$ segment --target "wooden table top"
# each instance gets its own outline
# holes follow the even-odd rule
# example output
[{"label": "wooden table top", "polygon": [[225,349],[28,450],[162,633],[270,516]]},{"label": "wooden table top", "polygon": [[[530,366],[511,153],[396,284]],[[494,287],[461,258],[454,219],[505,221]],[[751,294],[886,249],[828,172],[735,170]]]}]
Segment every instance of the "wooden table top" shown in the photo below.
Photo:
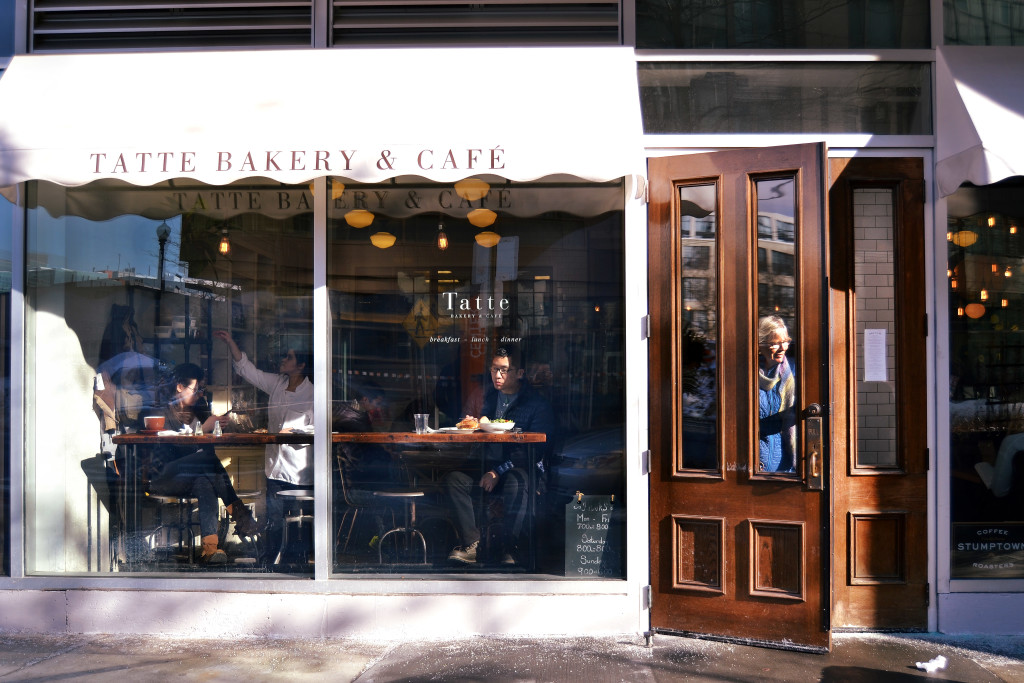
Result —
[{"label": "wooden table top", "polygon": [[[349,432],[332,434],[332,442],[394,444],[431,443],[435,444],[454,443],[545,443],[546,437],[545,433],[525,432],[504,432],[496,433],[476,431],[471,433],[436,432],[423,434],[412,432]],[[228,446],[275,444],[312,444],[314,438],[312,434],[290,433],[225,433],[220,436],[205,434],[200,436],[190,435],[164,435],[140,432],[113,436],[113,443],[126,445],[187,444],[206,444]]]}]

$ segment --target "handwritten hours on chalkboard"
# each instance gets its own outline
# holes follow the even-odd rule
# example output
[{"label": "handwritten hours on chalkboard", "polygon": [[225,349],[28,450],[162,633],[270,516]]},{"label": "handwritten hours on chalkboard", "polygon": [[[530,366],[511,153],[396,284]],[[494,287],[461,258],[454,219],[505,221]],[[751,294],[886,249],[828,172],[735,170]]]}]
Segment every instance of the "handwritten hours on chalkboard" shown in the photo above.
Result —
[{"label": "handwritten hours on chalkboard", "polygon": [[613,496],[589,496],[577,493],[566,507],[565,575],[581,578],[605,578],[621,576],[621,543],[615,518],[617,506]]}]

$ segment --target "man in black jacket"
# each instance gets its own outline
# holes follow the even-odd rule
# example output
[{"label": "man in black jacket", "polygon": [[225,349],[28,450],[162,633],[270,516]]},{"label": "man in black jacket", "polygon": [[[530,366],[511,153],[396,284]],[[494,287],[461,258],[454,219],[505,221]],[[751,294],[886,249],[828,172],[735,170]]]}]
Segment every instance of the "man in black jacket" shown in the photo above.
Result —
[{"label": "man in black jacket", "polygon": [[[514,564],[517,545],[523,533],[529,507],[527,498],[534,493],[530,489],[532,467],[534,483],[539,486],[545,479],[544,458],[547,445],[539,445],[532,450],[526,444],[484,445],[486,451],[482,456],[486,468],[478,483],[466,472],[454,471],[445,476],[444,481],[455,523],[463,544],[453,549],[448,560],[465,564],[475,564],[480,537],[474,500],[477,496],[476,485],[483,489],[485,499],[492,495],[502,495],[504,514],[504,546],[501,559],[504,564]],[[483,402],[482,415],[491,418],[512,420],[517,428],[525,432],[544,432],[551,442],[557,426],[550,403],[523,381],[525,370],[522,358],[517,348],[506,346],[495,350],[489,370],[493,389],[489,391]]]}]

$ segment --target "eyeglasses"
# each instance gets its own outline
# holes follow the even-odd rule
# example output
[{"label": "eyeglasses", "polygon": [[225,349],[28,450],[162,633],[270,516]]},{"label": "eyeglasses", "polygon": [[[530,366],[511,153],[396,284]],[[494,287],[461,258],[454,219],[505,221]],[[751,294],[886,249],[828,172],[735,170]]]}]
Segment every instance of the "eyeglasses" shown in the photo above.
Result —
[{"label": "eyeglasses", "polygon": [[763,348],[770,349],[775,349],[788,348],[792,341],[792,339],[789,339],[778,342],[769,343],[759,345]]},{"label": "eyeglasses", "polygon": [[202,395],[205,391],[205,387],[200,386],[195,388],[188,386],[183,387],[190,391],[195,395]]},{"label": "eyeglasses", "polygon": [[493,374],[504,376],[508,375],[511,369],[510,367],[506,367],[492,366],[490,369]]}]

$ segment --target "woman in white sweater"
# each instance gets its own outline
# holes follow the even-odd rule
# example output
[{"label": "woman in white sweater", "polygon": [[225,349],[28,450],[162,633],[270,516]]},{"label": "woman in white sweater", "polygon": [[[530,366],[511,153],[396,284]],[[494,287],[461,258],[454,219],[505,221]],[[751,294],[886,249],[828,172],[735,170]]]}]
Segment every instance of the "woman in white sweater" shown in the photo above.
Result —
[{"label": "woman in white sweater", "polygon": [[[312,358],[307,350],[300,348],[288,348],[281,360],[277,373],[265,372],[257,369],[235,342],[227,331],[219,330],[213,334],[228,346],[236,373],[251,384],[269,395],[268,410],[268,432],[282,432],[313,425],[313,385],[308,376],[312,370]],[[274,562],[281,548],[283,525],[283,503],[276,493],[291,489],[313,489],[312,446],[299,444],[272,444],[266,446],[266,526],[263,536],[261,560],[266,563]]]}]

